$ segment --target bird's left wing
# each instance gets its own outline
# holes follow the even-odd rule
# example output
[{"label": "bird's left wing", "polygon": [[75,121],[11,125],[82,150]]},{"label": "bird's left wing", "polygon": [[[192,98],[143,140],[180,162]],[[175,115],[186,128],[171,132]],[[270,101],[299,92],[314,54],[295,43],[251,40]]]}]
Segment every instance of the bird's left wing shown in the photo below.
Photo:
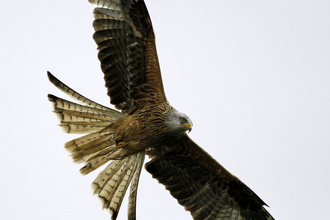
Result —
[{"label": "bird's left wing", "polygon": [[272,216],[267,212],[263,206],[266,205],[254,192],[236,177],[229,172],[207,153],[190,139],[187,135],[183,135],[181,139],[174,146],[166,146],[155,148],[150,148],[146,153],[152,160],[146,164],[146,170],[170,191],[171,195],[178,200],[179,204],[185,207],[186,210],[191,212],[193,219],[200,220],[231,220],[235,219],[240,220],[273,220]]}]

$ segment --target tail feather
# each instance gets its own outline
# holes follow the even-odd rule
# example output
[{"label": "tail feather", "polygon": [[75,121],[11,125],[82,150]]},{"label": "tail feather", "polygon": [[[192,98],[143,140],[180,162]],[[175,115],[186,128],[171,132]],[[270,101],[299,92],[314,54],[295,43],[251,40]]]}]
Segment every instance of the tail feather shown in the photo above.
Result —
[{"label": "tail feather", "polygon": [[60,126],[68,133],[87,134],[83,136],[72,140],[65,144],[65,148],[69,151],[74,162],[86,164],[79,170],[83,175],[87,174],[110,161],[110,163],[97,177],[92,185],[94,194],[98,194],[99,198],[102,200],[103,208],[109,209],[113,220],[116,220],[124,196],[131,182],[129,199],[128,214],[128,220],[135,220],[136,212],[136,201],[137,189],[140,175],[145,156],[145,151],[134,153],[131,149],[123,147],[117,147],[114,140],[115,129],[110,126],[114,121],[124,116],[120,112],[101,105],[81,95],[60,81],[48,72],[49,79],[55,86],[68,95],[83,104],[79,104],[62,99],[52,95],[48,95],[48,99],[53,103],[54,111],[60,121]]},{"label": "tail feather", "polygon": [[136,203],[138,184],[142,167],[144,162],[145,152],[143,151],[138,157],[138,162],[135,173],[134,172],[133,177],[131,181],[130,191],[128,209],[128,220],[135,220],[136,218]]},{"label": "tail feather", "polygon": [[71,133],[82,134],[94,132],[99,131],[113,122],[118,119],[118,114],[112,115],[112,112],[108,112],[98,109],[91,107],[86,106],[71,102],[57,97],[53,95],[48,95],[48,99],[53,103],[54,111],[60,121],[60,125],[66,133]]},{"label": "tail feather", "polygon": [[[49,101],[53,102],[55,112],[65,113],[68,112],[67,114],[70,115],[83,117],[81,118],[96,119],[102,121],[113,121],[117,119],[122,117],[122,115],[114,114],[112,113],[114,112],[118,112],[114,110],[110,112],[106,110],[99,109],[97,108],[84,105],[69,101],[50,94],[48,95]],[[73,120],[72,118],[70,121]]]},{"label": "tail feather", "polygon": [[111,160],[119,160],[129,155],[127,150],[123,148],[118,148],[114,145],[98,152],[90,157],[86,162],[85,166],[80,169],[81,174],[85,175],[89,173],[106,163]]},{"label": "tail feather", "polygon": [[116,189],[112,191],[114,191],[113,196],[110,201],[110,211],[112,216],[114,216],[118,215],[119,210],[123,200],[125,194],[130,183],[134,173],[135,173],[137,161],[136,162],[137,157],[137,153],[136,155],[132,155],[133,159],[130,159],[124,171],[124,172],[119,179]]},{"label": "tail feather", "polygon": [[130,169],[134,161],[134,155],[125,158],[125,162],[105,185],[103,189],[102,188],[99,194],[98,193],[99,197],[103,200],[103,207],[111,210],[110,204],[112,204],[112,200],[113,200],[117,190],[126,175],[130,175],[129,169]]},{"label": "tail feather", "polygon": [[66,94],[70,97],[78,101],[83,104],[94,107],[95,108],[106,111],[107,112],[117,116],[119,118],[123,116],[120,112],[102,105],[95,102],[85,97],[79,93],[72,89],[68,86],[59,80],[49,72],[47,72],[48,77],[51,83],[57,87],[60,90]]},{"label": "tail feather", "polygon": [[96,133],[89,134],[79,138],[71,140],[65,144],[65,148],[71,153],[71,156],[74,161],[74,162],[79,163],[87,162],[89,158],[90,158],[97,153],[102,150],[107,148],[112,145],[113,145],[113,133],[107,133],[101,134],[98,132],[94,132]]},{"label": "tail feather", "polygon": [[[102,171],[95,180],[92,185],[94,192],[94,194],[98,194],[103,204],[103,208],[110,209],[111,214],[113,219],[115,219],[118,213],[124,196],[131,181],[132,181],[131,188],[131,192],[133,188],[130,198],[129,209],[131,216],[135,216],[136,199],[136,195],[137,185],[139,177],[143,163],[145,154],[144,152],[140,152],[124,158],[120,161],[116,160],[109,164],[107,168]],[[128,219],[134,219],[133,217]]]},{"label": "tail feather", "polygon": [[99,173],[97,177],[93,182],[92,184],[93,194],[99,194],[101,191],[112,177],[118,170],[124,164],[128,158],[125,158],[121,160],[113,160],[103,171]]},{"label": "tail feather", "polygon": [[97,132],[94,132],[94,133],[89,134],[72,140],[66,143],[65,146],[66,150],[73,154],[78,152],[85,151],[86,151],[95,147],[96,146],[108,141],[107,144],[112,146],[113,142],[113,134],[112,132],[99,134],[101,133]]}]

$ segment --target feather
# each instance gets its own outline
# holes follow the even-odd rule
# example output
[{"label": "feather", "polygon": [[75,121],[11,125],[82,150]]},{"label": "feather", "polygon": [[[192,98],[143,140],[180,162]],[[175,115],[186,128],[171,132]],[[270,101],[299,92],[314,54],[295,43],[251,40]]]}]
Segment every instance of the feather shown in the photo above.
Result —
[{"label": "feather", "polygon": [[60,125],[66,133],[71,133],[82,134],[94,132],[99,131],[113,122],[118,119],[118,114],[112,115],[113,112],[109,112],[91,107],[85,106],[62,99],[57,97],[53,95],[48,95],[48,99],[53,103],[54,112],[60,120]]},{"label": "feather", "polygon": [[146,103],[159,103],[166,100],[162,82],[158,59],[155,44],[155,38],[151,22],[144,1],[122,1],[100,0],[90,0],[91,3],[97,6],[93,11],[94,17],[93,27],[95,31],[93,38],[98,46],[99,53],[98,57],[101,62],[101,68],[104,73],[104,77],[111,101],[124,115],[129,115],[142,105]]},{"label": "feather", "polygon": [[131,184],[129,197],[128,212],[128,220],[135,220],[136,218],[136,206],[137,192],[139,180],[143,163],[144,163],[145,153],[143,150],[138,156],[136,170],[135,168],[135,172],[131,181]]},{"label": "feather", "polygon": [[147,149],[146,154],[151,157],[151,161],[146,164],[146,169],[161,183],[169,190],[172,196],[178,200],[179,204],[183,205],[190,212],[194,220],[202,220],[206,219],[211,220],[231,220],[235,219],[254,220],[273,220],[272,216],[263,207],[265,204],[252,190],[218,163],[201,148],[190,139],[187,135],[183,135],[176,145]]},{"label": "feather", "polygon": [[86,105],[93,107],[97,109],[102,110],[106,112],[114,117],[120,118],[124,116],[119,112],[117,111],[97,103],[85,97],[79,93],[69,87],[63,83],[54,76],[49,72],[47,72],[48,77],[51,83],[54,85],[60,90],[66,94],[73,99],[74,99],[83,104]]},{"label": "feather", "polygon": [[[131,182],[128,211],[128,220],[136,220],[136,200],[138,184],[145,153],[150,156],[151,161],[146,164],[146,168],[159,182],[163,184],[185,209],[191,212],[192,217],[197,220],[273,220],[272,216],[264,209],[265,203],[248,187],[236,177],[229,172],[207,153],[190,139],[185,132],[187,127],[181,127],[183,122],[179,124],[180,117],[169,117],[178,113],[167,101],[163,87],[155,43],[155,36],[148,12],[143,0],[88,0],[97,6],[93,12],[95,18],[93,25],[95,31],[93,38],[97,45],[99,52],[98,57],[100,61],[110,101],[120,112],[99,104],[83,96],[64,84],[48,72],[49,80],[59,89],[82,104],[70,102],[52,95],[48,96],[60,121],[60,126],[68,133],[88,134],[65,143],[65,147],[70,153],[74,161],[79,163],[86,162],[79,172],[85,175],[105,164],[111,162],[99,174],[92,184],[93,191],[102,200],[103,208],[109,209],[112,220],[116,219],[124,196]],[[189,132],[193,122],[189,123]]]},{"label": "feather", "polygon": [[79,170],[84,176],[110,161],[110,163],[97,177],[92,186],[95,195],[97,193],[103,204],[103,208],[109,209],[113,219],[116,219],[124,196],[131,181],[132,182],[129,199],[129,219],[135,219],[136,207],[136,197],[138,182],[145,155],[144,151],[132,154],[132,149],[120,148],[116,146],[114,139],[115,130],[111,129],[111,124],[124,116],[119,112],[96,103],[74,91],[56,78],[48,72],[49,78],[54,85],[71,97],[83,104],[78,104],[55,96],[50,94],[48,96],[49,101],[53,103],[54,112],[60,120],[60,126],[68,133],[87,134],[83,136],[72,140],[65,144],[65,148],[70,152],[74,162],[81,163],[85,162],[85,165]]},{"label": "feather", "polygon": [[[109,209],[112,217],[112,219],[116,219],[118,213],[124,196],[131,181],[132,181],[131,188],[131,195],[133,193],[134,197],[130,196],[129,203],[129,208],[131,215],[135,216],[136,196],[137,185],[142,166],[144,159],[144,152],[140,152],[124,158],[120,160],[113,160],[97,177],[93,183],[92,186],[94,194],[98,194],[100,198],[105,209]],[[134,219],[133,217],[128,219]],[[132,192],[133,188],[134,192]]]}]

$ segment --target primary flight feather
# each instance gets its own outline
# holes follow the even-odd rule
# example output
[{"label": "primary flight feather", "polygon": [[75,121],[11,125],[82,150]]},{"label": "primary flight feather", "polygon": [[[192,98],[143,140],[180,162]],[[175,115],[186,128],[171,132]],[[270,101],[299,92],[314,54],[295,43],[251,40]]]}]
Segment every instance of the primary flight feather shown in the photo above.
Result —
[{"label": "primary flight feather", "polygon": [[120,112],[99,104],[83,96],[60,81],[48,72],[49,80],[62,91],[80,103],[71,102],[52,95],[48,95],[49,100],[53,103],[54,111],[60,120],[60,126],[68,133],[87,134],[65,144],[65,148],[70,152],[74,162],[85,164],[79,171],[85,175],[105,164],[109,163],[93,182],[92,186],[94,194],[98,194],[105,209],[109,209],[112,220],[116,219],[125,194],[130,184],[128,211],[128,220],[136,219],[136,201],[139,178],[146,153],[150,157],[150,161],[145,164],[146,170],[169,190],[172,196],[191,213],[193,219],[224,220],[273,220],[272,216],[263,208],[265,204],[255,193],[236,177],[231,174],[207,153],[190,139],[186,133],[192,130],[192,121],[188,116],[172,107],[167,100],[164,91],[155,44],[155,37],[149,15],[143,0],[88,0],[95,5],[93,26],[95,30],[93,37],[98,47],[98,57],[100,61],[110,101]]}]

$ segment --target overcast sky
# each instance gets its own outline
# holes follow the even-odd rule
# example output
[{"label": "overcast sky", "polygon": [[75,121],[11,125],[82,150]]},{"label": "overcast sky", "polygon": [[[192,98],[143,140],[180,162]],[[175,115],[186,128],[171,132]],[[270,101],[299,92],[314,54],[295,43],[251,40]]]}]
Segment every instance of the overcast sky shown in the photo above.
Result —
[{"label": "overcast sky", "polygon": [[[195,126],[189,136],[209,153],[221,164],[245,183],[269,205],[268,211],[278,220],[313,219],[329,219],[330,172],[330,0],[299,1],[240,1],[210,0],[206,1],[164,0],[146,0],[156,35],[158,51],[167,98],[174,107],[190,116]],[[50,71],[61,80],[84,95],[100,103],[110,106],[97,55],[96,46],[92,38],[93,7],[85,0],[55,1],[2,1],[0,9],[1,39],[0,43],[1,121],[0,209],[1,219],[40,219],[101,220],[110,218],[108,211],[102,210],[97,196],[92,196],[91,184],[99,170],[87,176],[79,175],[80,165],[74,164],[63,146],[65,142],[78,136],[63,133],[46,97],[50,93],[67,98],[48,81],[45,71]],[[151,175],[143,170],[138,192],[137,219],[179,219],[188,220],[192,218]],[[125,200],[120,211],[119,220],[127,219]]]}]

